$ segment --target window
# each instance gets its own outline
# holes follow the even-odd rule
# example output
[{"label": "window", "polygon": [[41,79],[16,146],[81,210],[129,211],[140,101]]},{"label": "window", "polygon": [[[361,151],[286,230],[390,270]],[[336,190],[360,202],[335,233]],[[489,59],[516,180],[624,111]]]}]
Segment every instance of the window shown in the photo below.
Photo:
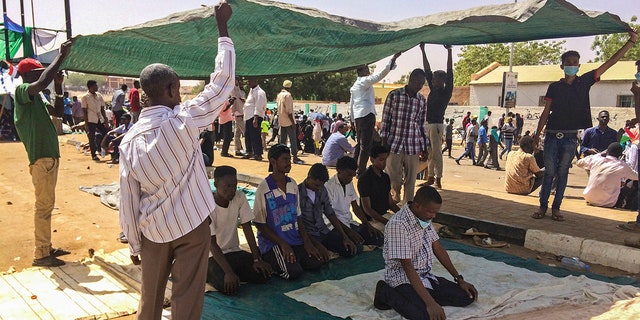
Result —
[{"label": "window", "polygon": [[538,106],[545,106],[546,102],[545,100],[545,96],[539,96]]},{"label": "window", "polygon": [[632,95],[618,95],[617,98],[616,106],[619,107],[634,107],[634,96]]}]

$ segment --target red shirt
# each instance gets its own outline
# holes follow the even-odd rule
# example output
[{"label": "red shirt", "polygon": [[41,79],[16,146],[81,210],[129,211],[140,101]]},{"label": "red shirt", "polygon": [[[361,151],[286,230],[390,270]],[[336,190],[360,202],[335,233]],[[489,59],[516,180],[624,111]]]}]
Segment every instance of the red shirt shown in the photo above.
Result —
[{"label": "red shirt", "polygon": [[139,112],[141,111],[140,104],[140,98],[138,89],[134,87],[130,90],[129,94],[130,110],[132,112]]}]

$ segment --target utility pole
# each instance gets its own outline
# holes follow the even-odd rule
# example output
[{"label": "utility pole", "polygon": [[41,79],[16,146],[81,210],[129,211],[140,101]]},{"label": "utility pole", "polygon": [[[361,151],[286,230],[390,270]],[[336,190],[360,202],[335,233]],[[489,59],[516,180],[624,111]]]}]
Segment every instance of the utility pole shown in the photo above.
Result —
[{"label": "utility pole", "polygon": [[65,14],[66,26],[66,30],[67,40],[70,40],[72,37],[71,20],[70,5],[70,1],[68,0],[66,0],[64,1],[65,5]]},{"label": "utility pole", "polygon": [[[10,55],[9,36],[9,31],[7,26],[5,24],[4,27],[4,35],[5,41],[6,59],[8,60],[10,59]],[[2,0],[3,8],[3,13],[6,17],[7,13],[7,9],[6,0]]]}]

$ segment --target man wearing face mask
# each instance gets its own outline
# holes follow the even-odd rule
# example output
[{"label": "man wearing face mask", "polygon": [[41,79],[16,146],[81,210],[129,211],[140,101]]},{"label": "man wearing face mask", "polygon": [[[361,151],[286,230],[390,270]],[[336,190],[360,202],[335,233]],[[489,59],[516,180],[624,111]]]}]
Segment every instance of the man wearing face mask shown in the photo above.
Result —
[{"label": "man wearing face mask", "polygon": [[590,88],[599,80],[601,75],[617,62],[636,42],[638,37],[637,30],[629,30],[629,39],[610,59],[594,70],[578,76],[580,54],[575,51],[567,51],[561,57],[561,67],[564,71],[565,77],[549,85],[545,98],[545,107],[540,117],[534,138],[534,146],[538,145],[540,132],[546,127],[546,131],[544,143],[544,155],[545,171],[540,194],[540,205],[538,210],[532,214],[532,218],[537,219],[543,218],[547,212],[553,179],[557,177],[556,193],[552,206],[552,220],[557,221],[564,221],[564,216],[559,212],[567,182],[569,168],[577,147],[577,130],[592,127],[589,96]]}]

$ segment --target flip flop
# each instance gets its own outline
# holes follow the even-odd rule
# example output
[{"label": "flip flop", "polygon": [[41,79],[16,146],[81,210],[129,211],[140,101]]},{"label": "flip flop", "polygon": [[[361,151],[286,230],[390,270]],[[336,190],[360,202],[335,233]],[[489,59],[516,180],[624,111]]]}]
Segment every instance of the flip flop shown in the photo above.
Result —
[{"label": "flip flop", "polygon": [[617,228],[622,230],[631,232],[640,233],[640,227],[635,224],[637,223],[633,222],[627,222],[629,223],[621,224],[617,225]]},{"label": "flip flop", "polygon": [[534,219],[543,219],[545,217],[546,213],[542,213],[538,211],[535,212],[530,216]]},{"label": "flip flop", "polygon": [[504,247],[508,244],[505,242],[499,241],[493,240],[493,239],[489,237],[485,238],[481,238],[478,236],[474,236],[473,239],[474,244],[480,247],[487,248],[497,248]]},{"label": "flip flop", "polygon": [[447,226],[443,226],[438,230],[438,234],[440,237],[454,239],[460,239],[461,237],[460,235],[451,228]]},{"label": "flip flop", "polygon": [[471,229],[467,229],[462,235],[469,236],[489,236],[489,234],[484,232],[480,232],[477,228],[469,228]]}]

